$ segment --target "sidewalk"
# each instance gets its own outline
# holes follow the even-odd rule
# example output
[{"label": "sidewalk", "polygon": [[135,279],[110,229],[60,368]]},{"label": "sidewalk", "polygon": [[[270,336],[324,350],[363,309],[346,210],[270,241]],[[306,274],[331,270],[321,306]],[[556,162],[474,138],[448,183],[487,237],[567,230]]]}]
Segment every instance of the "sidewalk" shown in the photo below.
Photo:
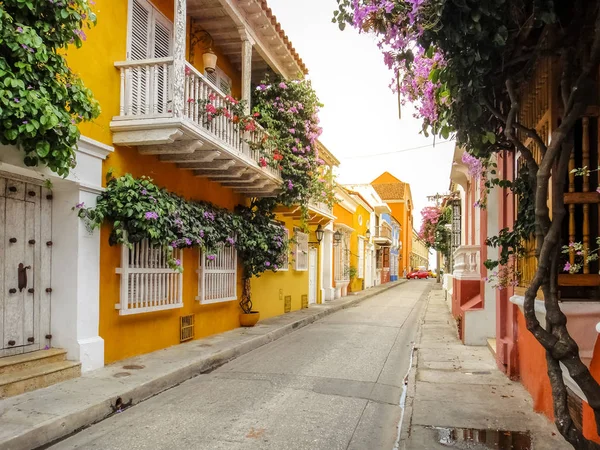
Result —
[{"label": "sidewalk", "polygon": [[362,301],[403,283],[402,280],[376,287],[348,297],[262,321],[256,327],[248,329],[239,328],[231,331],[116,363],[95,371],[85,373],[82,377],[18,396],[0,400],[0,450],[11,450],[32,449],[45,445],[117,413],[120,405],[127,407],[141,402],[200,374],[209,372],[231,360],[288,334],[339,310],[351,307]]},{"label": "sidewalk", "polygon": [[[452,448],[487,449],[537,449],[567,450],[571,448],[558,433],[552,423],[545,417],[534,412],[530,396],[520,383],[513,382],[497,369],[495,361],[487,347],[470,347],[462,345],[457,336],[456,326],[444,300],[444,293],[438,288],[431,292],[417,339],[414,355],[413,366],[409,374],[407,398],[399,445],[399,450],[431,450]],[[532,446],[525,445],[530,437],[517,432],[530,433]]]}]

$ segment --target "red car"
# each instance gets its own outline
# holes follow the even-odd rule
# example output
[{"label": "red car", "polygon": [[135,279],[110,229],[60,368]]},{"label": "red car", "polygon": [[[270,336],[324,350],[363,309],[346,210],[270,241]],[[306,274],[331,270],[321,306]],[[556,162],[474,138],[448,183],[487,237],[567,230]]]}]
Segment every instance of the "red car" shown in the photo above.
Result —
[{"label": "red car", "polygon": [[429,279],[430,275],[428,271],[421,270],[418,270],[414,271],[409,272],[406,277],[408,279]]}]

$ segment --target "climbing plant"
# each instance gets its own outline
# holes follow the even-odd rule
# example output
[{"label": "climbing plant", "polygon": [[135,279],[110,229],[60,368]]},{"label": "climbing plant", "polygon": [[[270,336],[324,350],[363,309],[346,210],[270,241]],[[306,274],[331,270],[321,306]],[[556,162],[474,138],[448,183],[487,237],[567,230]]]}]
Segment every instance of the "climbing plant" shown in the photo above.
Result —
[{"label": "climbing plant", "polygon": [[245,279],[260,275],[267,270],[275,271],[279,269],[287,251],[284,227],[274,222],[272,214],[258,209],[253,205],[249,207],[238,206],[234,212],[216,206],[210,203],[190,201],[155,185],[152,179],[146,177],[134,178],[130,173],[117,178],[110,177],[105,190],[98,198],[96,207],[91,208],[82,203],[75,206],[79,215],[91,230],[99,227],[106,222],[112,226],[109,241],[111,245],[121,244],[128,245],[146,239],[165,248],[170,256],[169,264],[173,269],[182,271],[181,262],[174,259],[172,250],[176,248],[200,248],[210,258],[220,245],[235,246],[242,261]]},{"label": "climbing plant", "polygon": [[65,58],[65,52],[70,45],[80,47],[87,37],[83,29],[89,28],[97,22],[88,0],[4,0],[0,5],[0,143],[7,145],[15,145],[24,152],[24,163],[29,166],[45,165],[61,176],[66,176],[75,165],[75,150],[80,135],[77,124],[97,118],[101,110],[92,93],[69,67]]},{"label": "climbing plant", "polygon": [[324,170],[324,162],[319,156],[319,149],[317,141],[322,132],[318,115],[321,105],[310,81],[305,79],[299,80],[285,81],[281,78],[272,79],[267,78],[254,89],[253,105],[257,120],[276,141],[277,166],[281,169],[283,181],[283,190],[276,200],[285,206],[300,205],[303,211],[303,219],[307,218],[307,206],[310,201],[323,202],[332,205],[335,200],[333,189],[334,184],[330,174]]}]

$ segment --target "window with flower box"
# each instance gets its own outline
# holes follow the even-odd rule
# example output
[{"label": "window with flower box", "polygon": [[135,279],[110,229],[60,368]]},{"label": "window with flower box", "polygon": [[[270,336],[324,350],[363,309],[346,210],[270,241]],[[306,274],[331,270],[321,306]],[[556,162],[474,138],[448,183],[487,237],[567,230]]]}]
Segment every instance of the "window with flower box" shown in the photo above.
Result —
[{"label": "window with flower box", "polygon": [[[121,258],[121,267],[116,269],[116,273],[121,274],[121,282],[120,303],[114,305],[121,315],[127,315],[179,308],[183,306],[182,294],[183,276],[181,272],[172,269],[169,265],[169,253],[165,247],[158,245],[153,245],[145,239],[137,243],[132,244],[131,248],[126,245],[122,245]],[[171,257],[181,264],[183,251],[175,249]]]},{"label": "window with flower box", "polygon": [[210,304],[237,300],[237,250],[232,246],[228,246],[222,243],[214,254],[205,254],[201,252],[200,257],[198,275],[198,296],[195,298],[202,304]]},{"label": "window with flower box", "polygon": [[296,231],[295,238],[296,238],[295,251],[295,271],[308,271],[308,261],[309,239],[309,235],[298,231]]}]

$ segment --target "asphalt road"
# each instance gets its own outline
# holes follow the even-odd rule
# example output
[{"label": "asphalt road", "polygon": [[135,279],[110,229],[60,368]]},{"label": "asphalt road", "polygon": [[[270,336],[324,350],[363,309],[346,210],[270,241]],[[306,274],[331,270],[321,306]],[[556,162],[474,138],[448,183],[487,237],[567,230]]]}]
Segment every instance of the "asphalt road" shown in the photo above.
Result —
[{"label": "asphalt road", "polygon": [[396,442],[401,412],[399,401],[409,367],[410,355],[426,293],[434,282],[415,279],[365,301],[354,307],[338,312],[239,358],[208,374],[199,376],[91,427],[51,447],[55,450],[78,449],[126,450],[145,449],[193,449],[220,450],[255,449],[392,450]]}]

